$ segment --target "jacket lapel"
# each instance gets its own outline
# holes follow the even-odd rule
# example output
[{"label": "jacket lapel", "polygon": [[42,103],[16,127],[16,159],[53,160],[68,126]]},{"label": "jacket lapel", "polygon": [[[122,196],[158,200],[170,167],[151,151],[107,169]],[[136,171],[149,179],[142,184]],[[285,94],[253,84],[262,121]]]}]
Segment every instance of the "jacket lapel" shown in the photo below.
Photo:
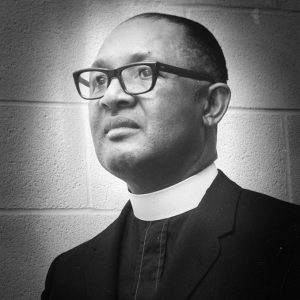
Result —
[{"label": "jacket lapel", "polygon": [[230,180],[220,171],[211,187],[208,190],[197,208],[191,212],[188,222],[181,235],[178,245],[178,252],[169,268],[165,270],[165,273],[158,289],[156,299],[187,299],[189,296],[209,271],[218,258],[221,250],[219,240],[223,236],[227,234],[232,230],[235,218],[235,213],[241,188]]},{"label": "jacket lapel", "polygon": [[117,284],[119,260],[119,254],[122,241],[122,237],[127,215],[131,207],[129,201],[124,208],[116,221],[100,234],[99,238],[96,238],[90,250],[91,252],[89,262],[86,271],[86,280],[88,295],[88,299],[101,299],[110,300],[117,299]]}]

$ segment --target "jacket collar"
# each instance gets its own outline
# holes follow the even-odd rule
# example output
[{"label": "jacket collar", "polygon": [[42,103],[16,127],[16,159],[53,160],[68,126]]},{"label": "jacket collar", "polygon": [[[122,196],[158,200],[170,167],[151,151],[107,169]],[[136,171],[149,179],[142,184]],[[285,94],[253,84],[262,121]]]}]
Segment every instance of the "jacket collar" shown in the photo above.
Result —
[{"label": "jacket collar", "polygon": [[[189,219],[178,245],[178,253],[170,267],[166,270],[158,289],[156,299],[186,299],[205,276],[216,261],[221,250],[220,248],[219,239],[232,231],[235,219],[235,213],[241,188],[230,180],[220,171],[197,208],[190,214]],[[86,273],[86,277],[89,297],[92,299],[104,299],[108,300],[117,299],[118,273],[120,246],[121,248],[122,237],[128,212],[132,209],[129,201],[122,211],[119,218],[96,238],[91,249],[91,258]]]}]

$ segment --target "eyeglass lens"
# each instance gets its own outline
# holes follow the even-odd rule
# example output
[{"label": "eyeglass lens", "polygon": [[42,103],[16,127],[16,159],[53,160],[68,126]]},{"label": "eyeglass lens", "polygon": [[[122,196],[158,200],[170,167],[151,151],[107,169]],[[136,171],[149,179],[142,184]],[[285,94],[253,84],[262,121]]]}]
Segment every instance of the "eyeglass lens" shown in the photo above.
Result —
[{"label": "eyeglass lens", "polygon": [[[153,76],[152,68],[147,65],[138,65],[134,66],[130,66],[122,70],[120,76],[123,83],[127,92],[133,94],[142,93],[147,91],[151,88],[152,84]],[[109,81],[108,76],[105,72],[97,71],[86,71],[80,74],[79,83],[79,87],[81,94],[84,98],[92,99],[99,98],[103,96],[108,86]]]}]

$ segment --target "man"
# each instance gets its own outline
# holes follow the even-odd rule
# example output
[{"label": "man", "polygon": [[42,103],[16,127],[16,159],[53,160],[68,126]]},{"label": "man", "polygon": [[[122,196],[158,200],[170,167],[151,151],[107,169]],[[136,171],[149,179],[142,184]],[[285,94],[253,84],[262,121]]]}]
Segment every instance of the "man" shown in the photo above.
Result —
[{"label": "man", "polygon": [[97,156],[103,167],[127,183],[130,197],[119,218],[104,231],[91,240],[59,256],[53,262],[48,273],[42,299],[300,299],[299,252],[299,207],[264,195],[242,189],[215,168],[217,125],[227,110],[230,98],[225,60],[219,44],[208,30],[198,23],[177,16],[149,13],[136,16],[119,25],[105,40],[92,67],[74,73],[76,87],[83,98],[90,100],[89,109],[91,130]]}]

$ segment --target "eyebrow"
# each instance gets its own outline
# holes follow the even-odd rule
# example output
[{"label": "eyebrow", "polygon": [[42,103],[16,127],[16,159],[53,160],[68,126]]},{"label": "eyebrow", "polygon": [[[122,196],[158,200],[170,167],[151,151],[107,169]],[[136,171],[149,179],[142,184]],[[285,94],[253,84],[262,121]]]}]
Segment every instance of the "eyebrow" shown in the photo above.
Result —
[{"label": "eyebrow", "polygon": [[[129,57],[126,64],[134,63],[137,62],[144,61],[147,59],[151,58],[151,52],[149,51],[145,52],[138,52],[134,53],[131,55]],[[92,67],[105,68],[109,68],[110,65],[106,61],[101,58],[97,59],[92,65]]]}]

